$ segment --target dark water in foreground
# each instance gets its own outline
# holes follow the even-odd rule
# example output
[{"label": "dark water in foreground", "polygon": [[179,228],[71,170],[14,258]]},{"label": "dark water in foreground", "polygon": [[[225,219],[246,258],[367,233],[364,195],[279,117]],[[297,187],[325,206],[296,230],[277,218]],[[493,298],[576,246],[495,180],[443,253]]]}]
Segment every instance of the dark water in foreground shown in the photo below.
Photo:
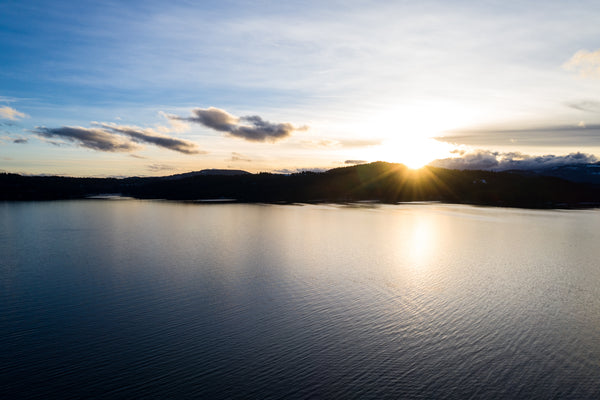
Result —
[{"label": "dark water in foreground", "polygon": [[364,208],[325,206],[204,205],[163,202],[92,200],[36,203],[0,203],[0,398],[441,398],[600,398],[600,211],[533,211],[438,205],[407,205]]}]

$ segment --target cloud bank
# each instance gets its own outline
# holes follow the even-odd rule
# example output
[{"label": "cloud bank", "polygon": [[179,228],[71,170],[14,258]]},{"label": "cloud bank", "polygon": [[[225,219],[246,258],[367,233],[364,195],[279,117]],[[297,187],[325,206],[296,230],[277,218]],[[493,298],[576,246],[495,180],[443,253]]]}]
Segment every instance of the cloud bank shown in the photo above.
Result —
[{"label": "cloud bank", "polygon": [[20,112],[15,109],[8,106],[4,106],[0,107],[0,118],[14,121],[23,118],[27,117],[28,116],[24,113]]},{"label": "cloud bank", "polygon": [[253,142],[274,142],[289,137],[295,131],[306,130],[308,127],[295,127],[290,123],[274,123],[267,121],[256,115],[237,117],[230,114],[224,110],[213,107],[206,109],[197,108],[192,111],[192,117],[182,117],[170,115],[169,118],[177,120],[186,121],[196,123],[220,132],[225,132],[229,135]]},{"label": "cloud bank", "polygon": [[586,124],[582,121],[577,124],[569,126],[550,126],[525,129],[493,129],[487,128],[463,130],[448,132],[448,135],[433,138],[439,141],[461,145],[484,146],[489,146],[500,145],[505,146],[509,145],[530,146],[596,146],[600,145],[600,124]]},{"label": "cloud bank", "polygon": [[587,50],[580,50],[577,52],[563,65],[565,69],[576,72],[582,77],[591,78],[589,77],[600,78],[600,49],[592,52]]},{"label": "cloud bank", "polygon": [[460,157],[453,158],[439,159],[432,162],[429,165],[443,168],[465,170],[491,170],[498,171],[518,169],[521,170],[534,170],[555,167],[563,165],[581,164],[596,163],[598,160],[594,155],[577,152],[562,156],[551,155],[533,156],[516,152],[503,153],[486,150],[478,150],[473,152],[458,152]]},{"label": "cloud bank", "polygon": [[112,152],[132,152],[141,148],[137,143],[145,143],[186,154],[197,154],[202,153],[197,148],[196,144],[191,142],[159,134],[151,129],[144,129],[137,127],[103,123],[91,123],[97,127],[91,128],[65,126],[58,128],[37,127],[33,132],[44,138],[54,138],[63,139],[83,147],[99,151]]}]

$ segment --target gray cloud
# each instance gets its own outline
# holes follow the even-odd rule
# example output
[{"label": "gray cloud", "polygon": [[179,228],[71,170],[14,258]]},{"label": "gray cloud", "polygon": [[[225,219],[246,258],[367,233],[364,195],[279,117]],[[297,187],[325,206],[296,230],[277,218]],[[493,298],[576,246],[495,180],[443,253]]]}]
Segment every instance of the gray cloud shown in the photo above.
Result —
[{"label": "gray cloud", "polygon": [[154,172],[167,171],[175,169],[174,167],[169,165],[163,164],[151,164],[146,166],[147,170],[153,171]]},{"label": "gray cloud", "polygon": [[456,144],[479,146],[503,145],[538,146],[596,146],[600,145],[600,125],[596,124],[586,125],[581,122],[576,126],[552,126],[523,129],[491,129],[487,128],[467,130],[451,131],[446,136],[434,137],[438,141]]},{"label": "gray cloud", "polygon": [[218,131],[226,132],[230,132],[235,129],[240,120],[240,119],[230,114],[223,110],[214,107],[210,107],[207,109],[201,109],[199,108],[192,110],[193,117],[184,118],[175,116],[170,116],[170,118],[195,122]]},{"label": "gray cloud", "polygon": [[236,117],[223,110],[213,107],[206,109],[199,108],[192,110],[193,117],[182,117],[169,115],[169,118],[197,123],[220,132],[225,132],[232,136],[255,142],[264,142],[268,141],[273,142],[289,137],[293,131],[306,130],[308,127],[295,127],[290,123],[274,123],[263,120],[259,115]]},{"label": "gray cloud", "polygon": [[489,170],[499,171],[516,169],[525,170],[531,170],[554,167],[563,165],[596,163],[598,160],[594,155],[577,152],[562,156],[553,155],[533,156],[516,152],[503,153],[484,150],[478,150],[470,153],[460,152],[461,156],[456,158],[439,159],[432,162],[428,165],[439,167],[452,169]]},{"label": "gray cloud", "polygon": [[140,148],[130,141],[124,140],[120,137],[100,129],[94,129],[79,127],[66,127],[54,128],[38,127],[33,131],[44,138],[57,138],[64,139],[90,149],[109,152],[131,152]]},{"label": "gray cloud", "polygon": [[17,138],[13,140],[13,143],[18,144],[24,144],[28,143],[28,139],[26,138]]},{"label": "gray cloud", "polygon": [[94,123],[97,125],[108,131],[128,136],[134,141],[140,143],[147,143],[186,154],[196,154],[200,153],[195,143],[175,138],[160,135],[150,129],[142,129],[142,128],[112,124],[100,123],[102,124]]},{"label": "gray cloud", "polygon": [[569,107],[581,111],[587,112],[600,113],[600,101],[588,100],[579,100],[581,101],[576,101],[565,103]]},{"label": "gray cloud", "polygon": [[[96,128],[73,127],[65,126],[57,128],[38,127],[33,131],[41,137],[50,139],[59,138],[75,143],[80,146],[100,151],[113,152],[130,152],[141,148],[135,143],[146,143],[154,145],[187,154],[198,154],[202,152],[197,149],[197,145],[191,142],[158,134],[150,129],[141,129],[141,128],[102,123],[92,123]],[[52,144],[60,145],[62,143],[51,141]]]},{"label": "gray cloud", "polygon": [[355,165],[358,164],[363,164],[368,162],[364,160],[345,160],[344,163],[347,164]]}]

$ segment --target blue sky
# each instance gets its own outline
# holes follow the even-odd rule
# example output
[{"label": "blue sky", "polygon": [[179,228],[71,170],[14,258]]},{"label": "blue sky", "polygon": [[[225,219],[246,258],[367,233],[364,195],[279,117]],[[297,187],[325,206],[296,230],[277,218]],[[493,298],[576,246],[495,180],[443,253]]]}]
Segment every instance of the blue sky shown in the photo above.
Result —
[{"label": "blue sky", "polygon": [[600,154],[600,5],[597,1],[553,2],[448,1],[392,2],[352,1],[334,2],[56,1],[1,1],[0,12],[0,171],[103,176],[134,175],[162,175],[206,168],[236,168],[255,172],[337,167],[360,161],[386,160],[417,166],[435,159],[454,158],[451,165],[473,164],[482,157],[522,159],[551,154],[555,161],[576,151],[590,156],[576,159],[592,161]]}]

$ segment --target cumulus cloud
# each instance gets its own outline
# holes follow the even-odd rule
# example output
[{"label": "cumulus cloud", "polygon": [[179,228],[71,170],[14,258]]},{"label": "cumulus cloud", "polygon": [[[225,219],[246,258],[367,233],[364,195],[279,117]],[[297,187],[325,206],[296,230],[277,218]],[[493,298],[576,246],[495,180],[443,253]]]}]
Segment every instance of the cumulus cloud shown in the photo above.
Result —
[{"label": "cumulus cloud", "polygon": [[189,117],[169,116],[169,118],[182,121],[187,121],[200,124],[214,130],[227,133],[232,136],[255,142],[274,142],[289,137],[293,131],[306,130],[306,126],[300,127],[296,127],[289,123],[274,123],[267,121],[256,115],[237,117],[230,114],[224,110],[213,107],[206,109],[197,108],[191,111],[193,115]]},{"label": "cumulus cloud", "polygon": [[131,152],[140,148],[129,140],[125,140],[119,136],[110,133],[100,129],[79,127],[73,127],[65,126],[58,128],[37,127],[34,132],[45,138],[53,138],[64,139],[68,141],[73,142],[82,147],[100,151],[113,152]]},{"label": "cumulus cloud", "polygon": [[580,50],[575,53],[563,66],[565,69],[579,73],[580,76],[585,77],[591,77],[600,78],[600,49],[596,50],[597,51]]},{"label": "cumulus cloud", "polygon": [[127,136],[137,143],[147,143],[186,154],[196,154],[200,153],[195,144],[191,142],[158,134],[158,133],[151,129],[145,129],[133,126],[129,126],[104,123],[93,123],[93,124],[101,127],[106,131]]},{"label": "cumulus cloud", "polygon": [[192,110],[193,117],[184,118],[176,117],[179,119],[197,123],[218,131],[229,132],[235,129],[235,128],[240,121],[240,118],[234,116],[228,113],[224,110],[213,107],[209,107],[208,109],[201,109],[199,108]]},{"label": "cumulus cloud", "polygon": [[453,158],[439,159],[432,162],[428,165],[450,169],[471,170],[492,170],[496,171],[511,170],[533,170],[554,167],[564,165],[596,163],[598,160],[594,155],[577,152],[562,156],[552,155],[533,156],[517,152],[504,153],[486,150],[478,150],[471,152],[459,152],[460,157]]},{"label": "cumulus cloud", "polygon": [[0,118],[14,121],[23,118],[27,117],[28,116],[24,113],[20,112],[15,109],[8,106],[4,106],[0,107]]}]

